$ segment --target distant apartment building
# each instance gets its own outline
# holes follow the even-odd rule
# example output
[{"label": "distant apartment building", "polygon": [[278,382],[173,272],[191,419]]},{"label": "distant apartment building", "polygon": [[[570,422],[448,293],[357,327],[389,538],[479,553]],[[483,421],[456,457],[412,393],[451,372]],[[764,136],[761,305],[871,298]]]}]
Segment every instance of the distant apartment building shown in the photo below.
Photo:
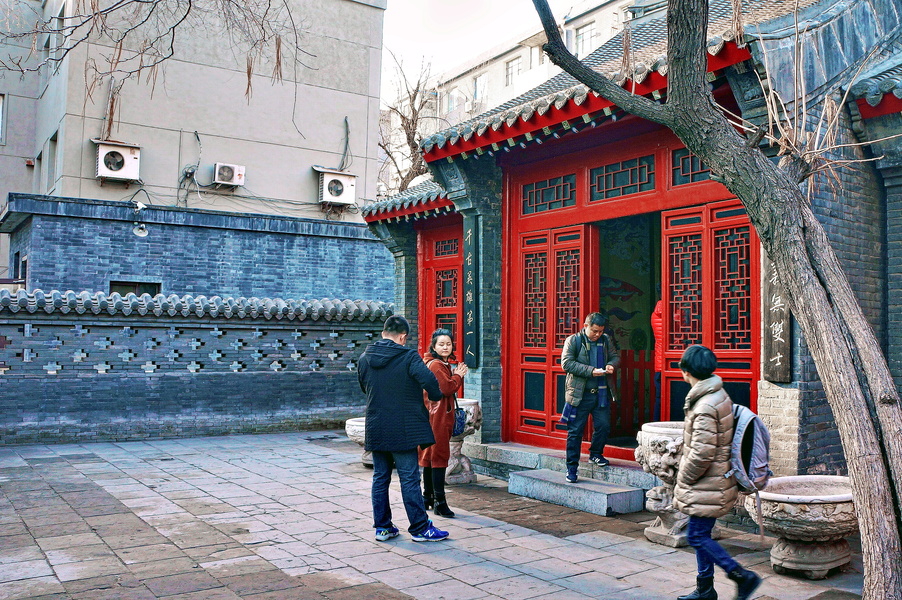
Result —
[{"label": "distant apartment building", "polygon": [[[297,64],[287,62],[280,81],[272,81],[274,48],[255,63],[249,82],[244,50],[230,46],[229,36],[201,30],[189,20],[177,34],[173,56],[162,63],[153,77],[92,79],[88,68],[116,50],[111,41],[95,37],[72,48],[61,61],[23,76],[7,73],[0,85],[0,279],[16,279],[29,288],[238,296],[327,297],[392,300],[391,255],[367,232],[358,210],[364,199],[376,197],[380,74],[385,0],[289,0],[304,53]],[[9,4],[6,26],[31,23],[40,15],[64,26],[84,5],[73,0],[25,0]],[[32,67],[61,49],[53,34],[0,42],[0,52]]]},{"label": "distant apartment building", "polygon": [[[420,121],[418,129],[423,137],[465,121],[521,95],[543,83],[562,71],[548,59],[541,48],[548,40],[538,25],[535,30],[508,41],[464,62],[459,66],[433,78],[429,91],[432,101],[430,109]],[[562,35],[569,49],[579,58],[583,58],[621,31],[631,15],[631,6],[644,3],[630,0],[591,0],[575,4],[559,22]],[[403,140],[398,139],[399,118],[383,110],[383,124],[392,134],[392,143],[402,164],[407,165]],[[382,187],[389,194],[398,190],[398,171],[385,162],[379,177]],[[403,106],[405,99],[399,99],[393,104]]]}]

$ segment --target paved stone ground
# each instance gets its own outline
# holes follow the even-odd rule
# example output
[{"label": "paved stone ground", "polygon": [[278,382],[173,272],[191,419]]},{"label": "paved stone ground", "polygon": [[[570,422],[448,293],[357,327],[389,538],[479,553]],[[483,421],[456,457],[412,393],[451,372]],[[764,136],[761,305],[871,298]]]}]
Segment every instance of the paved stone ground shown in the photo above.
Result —
[{"label": "paved stone ground", "polygon": [[[458,513],[456,520],[436,519],[438,525],[451,531],[450,541],[417,544],[410,540],[396,481],[392,493],[400,537],[386,543],[374,542],[369,495],[371,472],[359,464],[359,449],[340,432],[302,433],[135,442],[0,448],[0,599],[181,600],[392,600],[405,598],[471,600],[581,600],[589,598],[654,600],[674,597],[694,586],[694,554],[647,543],[641,532],[650,516],[646,513],[607,518],[510,495],[504,482],[482,477],[479,484],[451,487],[448,498]],[[848,570],[822,582],[774,575],[754,535],[737,535],[725,541],[740,561],[767,577],[757,597],[766,600],[846,600],[859,597],[862,582],[859,559]],[[733,585],[719,574],[717,584],[723,598],[733,597]]]}]

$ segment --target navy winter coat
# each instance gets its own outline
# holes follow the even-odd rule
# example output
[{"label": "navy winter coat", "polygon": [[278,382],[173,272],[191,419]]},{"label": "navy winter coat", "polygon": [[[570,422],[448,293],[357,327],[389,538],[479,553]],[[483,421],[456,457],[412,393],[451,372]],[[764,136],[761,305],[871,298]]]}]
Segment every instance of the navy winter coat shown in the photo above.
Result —
[{"label": "navy winter coat", "polygon": [[429,400],[440,401],[442,395],[436,378],[416,352],[389,339],[383,339],[369,346],[361,356],[358,366],[358,377],[361,388],[367,396],[365,438],[365,449],[369,451],[406,451],[429,446],[435,443],[427,409],[423,401],[423,390],[427,393]]}]

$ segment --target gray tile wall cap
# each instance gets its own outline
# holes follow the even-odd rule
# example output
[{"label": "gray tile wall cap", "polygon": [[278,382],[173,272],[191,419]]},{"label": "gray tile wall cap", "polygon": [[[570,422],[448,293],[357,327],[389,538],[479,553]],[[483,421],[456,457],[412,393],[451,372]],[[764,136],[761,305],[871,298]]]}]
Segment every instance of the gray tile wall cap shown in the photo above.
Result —
[{"label": "gray tile wall cap", "polygon": [[[570,100],[579,106],[591,94],[598,96],[567,73],[560,73],[532,90],[474,118],[424,138],[420,144],[423,152],[427,153],[435,147],[443,148],[446,143],[454,144],[461,138],[467,140],[474,134],[481,135],[490,127],[496,131],[503,124],[513,124],[519,119],[526,121],[537,113],[542,116],[552,105],[560,108]],[[666,15],[638,23],[631,30],[630,36],[633,67],[630,71],[634,80],[641,83],[653,70],[665,76],[667,72],[666,45]],[[755,30],[755,36],[745,34],[744,43],[753,42],[757,36],[772,33],[768,21],[781,28],[780,36],[789,35],[782,31],[783,25],[781,18],[793,12],[796,6],[796,0],[749,0],[743,3],[743,24],[746,31]],[[730,0],[711,0],[709,11],[709,26],[708,53],[717,55],[727,42],[735,39],[732,29],[732,10]],[[622,83],[625,77],[620,72],[623,53],[623,32],[621,32],[586,57],[584,63],[616,82]],[[823,0],[799,0],[798,7],[803,9]]]},{"label": "gray tile wall cap", "polygon": [[231,319],[271,319],[295,321],[381,321],[394,313],[394,304],[377,301],[325,299],[319,300],[285,300],[277,298],[228,298],[185,295],[181,296],[159,294],[155,296],[128,294],[124,297],[117,293],[107,295],[101,292],[48,291],[36,290],[29,292],[22,290],[13,293],[0,289],[0,316],[5,312],[14,313],[104,314],[143,317],[205,317]]},{"label": "gray tile wall cap", "polygon": [[405,191],[382,200],[367,204],[360,210],[364,217],[373,216],[395,210],[424,205],[437,199],[443,199],[447,197],[445,190],[434,180],[429,180],[410,188]]},{"label": "gray tile wall cap", "polygon": [[857,78],[850,87],[850,96],[854,99],[863,98],[872,107],[878,105],[882,100],[885,94],[892,94],[897,98],[902,99],[902,43],[893,54],[868,71]]}]

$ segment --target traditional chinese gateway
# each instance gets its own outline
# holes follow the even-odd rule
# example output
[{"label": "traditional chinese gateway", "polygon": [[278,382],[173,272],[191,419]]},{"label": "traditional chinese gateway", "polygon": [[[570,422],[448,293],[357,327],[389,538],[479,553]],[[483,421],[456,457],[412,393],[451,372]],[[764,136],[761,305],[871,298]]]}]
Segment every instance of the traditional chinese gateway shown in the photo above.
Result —
[{"label": "traditional chinese gateway", "polygon": [[[567,430],[557,422],[565,400],[560,354],[564,339],[579,329],[586,313],[604,311],[624,354],[620,379],[623,401],[616,405],[607,456],[632,459],[637,429],[653,418],[653,341],[649,323],[659,286],[664,304],[664,361],[661,420],[680,420],[686,387],[676,363],[686,345],[700,342],[714,349],[730,396],[763,415],[774,435],[772,465],[780,474],[843,470],[842,449],[810,355],[783,302],[779,286],[741,203],[665,128],[626,114],[563,73],[524,95],[478,117],[425,139],[422,148],[435,180],[364,208],[365,219],[395,255],[398,311],[417,320],[421,347],[436,326],[451,328],[471,369],[465,395],[480,399],[485,417],[481,443],[512,442],[562,450]],[[826,99],[840,103],[834,159],[880,158],[843,169],[840,179],[815,178],[808,184],[812,205],[825,223],[864,309],[885,345],[898,382],[902,382],[902,333],[885,325],[902,300],[902,210],[902,139],[882,139],[902,130],[902,28],[892,0],[865,0],[849,8],[837,2],[801,2],[803,59],[798,81],[804,81],[814,124]],[[744,38],[730,32],[730,2],[714,0],[711,7],[708,78],[717,103],[756,125],[768,122],[760,78],[785,99],[793,96],[796,31],[792,14],[796,1],[752,2],[746,9]],[[663,13],[657,12],[631,23],[634,67],[622,86],[657,100],[667,93],[667,63]],[[620,70],[623,42],[619,35],[584,60],[604,74]]]}]

